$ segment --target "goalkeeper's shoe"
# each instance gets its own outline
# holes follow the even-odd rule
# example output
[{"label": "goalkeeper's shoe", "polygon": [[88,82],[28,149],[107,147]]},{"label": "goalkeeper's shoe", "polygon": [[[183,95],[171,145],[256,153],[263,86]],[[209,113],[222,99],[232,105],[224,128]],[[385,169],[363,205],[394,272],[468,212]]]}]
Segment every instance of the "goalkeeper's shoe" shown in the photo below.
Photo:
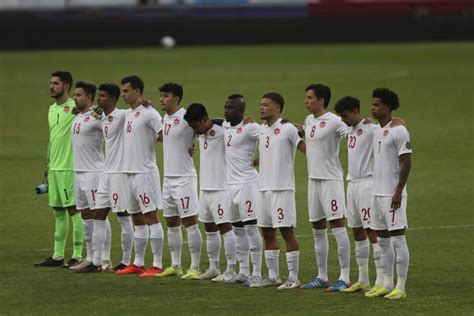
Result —
[{"label": "goalkeeper's shoe", "polygon": [[80,270],[76,270],[76,273],[89,273],[102,272],[102,266],[97,266],[92,263],[89,264],[89,265],[84,268]]},{"label": "goalkeeper's shoe", "polygon": [[156,267],[153,266],[147,270],[143,273],[138,276],[143,278],[146,277],[151,277],[155,276],[160,273],[163,272],[163,269]]},{"label": "goalkeeper's shoe", "polygon": [[164,271],[160,273],[155,275],[155,277],[164,277],[176,275],[178,276],[182,276],[183,274],[183,272],[181,268],[167,267]]},{"label": "goalkeeper's shoe", "polygon": [[378,287],[374,286],[371,291],[366,292],[364,296],[369,298],[378,297],[384,296],[390,293],[392,291],[387,290],[385,287],[381,286]]},{"label": "goalkeeper's shoe", "polygon": [[388,294],[384,296],[385,299],[394,300],[402,299],[406,298],[406,292],[400,290],[396,288],[393,290]]},{"label": "goalkeeper's shoe", "polygon": [[123,269],[115,272],[115,274],[121,275],[132,274],[141,274],[145,272],[145,270],[143,266],[141,267],[139,267],[133,264],[129,264]]},{"label": "goalkeeper's shoe", "polygon": [[202,274],[201,273],[199,270],[191,269],[189,269],[186,274],[182,275],[181,278],[181,279],[185,280],[189,280],[194,278]]},{"label": "goalkeeper's shoe", "polygon": [[35,263],[34,264],[35,267],[62,267],[64,264],[64,259],[56,260],[52,257],[49,257],[43,261]]},{"label": "goalkeeper's shoe", "polygon": [[365,284],[360,282],[356,282],[349,287],[350,288],[342,289],[341,292],[348,293],[354,293],[359,291],[363,291],[365,292],[370,290],[370,284]]}]

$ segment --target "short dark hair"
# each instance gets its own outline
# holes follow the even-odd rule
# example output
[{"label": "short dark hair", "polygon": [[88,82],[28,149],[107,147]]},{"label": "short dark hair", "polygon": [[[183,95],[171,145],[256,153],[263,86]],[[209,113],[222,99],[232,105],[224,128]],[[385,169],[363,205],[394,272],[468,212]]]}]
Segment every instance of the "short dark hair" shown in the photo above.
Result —
[{"label": "short dark hair", "polygon": [[244,96],[240,94],[234,93],[236,94],[232,94],[228,96],[228,99],[234,99],[241,98],[245,100]]},{"label": "short dark hair", "polygon": [[92,82],[82,81],[78,81],[75,86],[77,88],[82,88],[86,93],[86,94],[91,96],[91,100],[94,101],[95,96],[97,88],[96,87]]},{"label": "short dark hair", "polygon": [[373,90],[372,97],[375,98],[380,98],[383,104],[388,105],[391,111],[396,110],[399,106],[399,102],[398,95],[394,92],[391,90],[387,88],[377,88]]},{"label": "short dark hair", "polygon": [[346,111],[352,112],[354,110],[360,111],[360,103],[359,99],[356,98],[351,96],[345,96],[337,101],[335,105],[335,109],[336,113],[341,114]]},{"label": "short dark hair", "polygon": [[104,83],[99,86],[99,91],[103,91],[107,92],[108,95],[115,98],[115,103],[117,102],[120,96],[120,89],[116,84],[112,83]]},{"label": "short dark hair", "polygon": [[122,79],[121,83],[122,85],[125,84],[129,83],[133,90],[134,89],[139,89],[141,94],[143,94],[144,88],[144,83],[142,79],[136,75],[130,75],[132,76],[127,76]]},{"label": "short dark hair", "polygon": [[205,118],[209,118],[208,115],[207,111],[204,105],[200,103],[192,103],[187,109],[184,118],[188,123],[197,122],[202,120]]},{"label": "short dark hair", "polygon": [[69,84],[69,92],[72,87],[73,83],[73,78],[70,72],[66,71],[56,71],[52,73],[52,76],[57,77],[60,79],[63,84]]},{"label": "short dark hair", "polygon": [[160,92],[168,93],[172,93],[174,97],[179,97],[178,105],[180,103],[183,97],[183,87],[180,85],[176,83],[170,82],[163,84],[159,89]]},{"label": "short dark hair", "polygon": [[328,86],[321,84],[310,84],[306,89],[305,91],[312,90],[314,91],[314,93],[318,99],[324,98],[324,107],[327,108],[330,102],[331,96],[331,90]]},{"label": "short dark hair", "polygon": [[261,97],[270,99],[274,102],[280,106],[280,114],[283,110],[285,101],[282,95],[276,92],[267,92]]}]

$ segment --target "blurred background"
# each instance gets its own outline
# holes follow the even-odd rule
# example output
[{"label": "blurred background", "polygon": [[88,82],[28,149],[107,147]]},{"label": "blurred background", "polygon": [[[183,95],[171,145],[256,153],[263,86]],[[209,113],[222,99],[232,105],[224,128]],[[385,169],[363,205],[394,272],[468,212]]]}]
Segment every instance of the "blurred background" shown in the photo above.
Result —
[{"label": "blurred background", "polygon": [[352,42],[429,41],[439,41],[470,40],[474,38],[474,0],[322,0],[316,1],[300,0],[16,0],[0,0],[0,27],[2,31],[1,50],[107,47],[156,46],[164,35],[172,36],[180,46],[226,44],[252,44]]}]

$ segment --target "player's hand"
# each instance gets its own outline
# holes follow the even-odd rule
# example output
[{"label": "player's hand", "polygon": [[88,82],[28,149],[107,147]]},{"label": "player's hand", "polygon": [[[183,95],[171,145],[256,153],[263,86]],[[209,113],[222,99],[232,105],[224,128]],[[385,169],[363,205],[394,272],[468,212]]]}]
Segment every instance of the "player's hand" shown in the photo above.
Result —
[{"label": "player's hand", "polygon": [[364,126],[365,125],[372,124],[373,122],[373,120],[369,118],[365,118],[363,121]]},{"label": "player's hand", "polygon": [[151,100],[147,99],[143,99],[142,101],[142,105],[145,107],[152,106],[152,104]]},{"label": "player's hand", "polygon": [[195,146],[194,143],[192,147],[188,149],[188,153],[190,157],[193,157],[195,153],[196,149],[195,150]]},{"label": "player's hand", "polygon": [[400,118],[396,117],[393,117],[392,120],[392,124],[391,122],[390,127],[393,127],[402,125],[402,126],[406,125],[404,120]]},{"label": "player's hand", "polygon": [[251,123],[255,123],[255,121],[253,117],[249,116],[248,116],[244,118],[243,124],[246,125]]},{"label": "player's hand", "polygon": [[284,118],[281,119],[281,124],[286,124],[291,122],[287,119],[285,118]]},{"label": "player's hand", "polygon": [[396,209],[400,208],[402,199],[402,192],[397,190],[393,196],[392,199],[391,206],[392,210],[396,210]]},{"label": "player's hand", "polygon": [[103,110],[102,108],[97,105],[96,105],[91,108],[91,114],[94,118],[99,119],[101,119],[102,118]]}]

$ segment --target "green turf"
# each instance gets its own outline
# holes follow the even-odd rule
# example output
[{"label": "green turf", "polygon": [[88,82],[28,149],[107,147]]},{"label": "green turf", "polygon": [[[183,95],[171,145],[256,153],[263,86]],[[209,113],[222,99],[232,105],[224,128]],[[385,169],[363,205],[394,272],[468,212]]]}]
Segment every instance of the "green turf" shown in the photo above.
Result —
[{"label": "green turf", "polygon": [[[131,49],[30,52],[0,52],[1,145],[0,149],[1,199],[0,216],[0,314],[151,314],[241,314],[248,313],[271,314],[411,314],[468,315],[474,312],[473,238],[474,234],[473,201],[473,95],[474,43],[411,44],[213,47],[181,48],[171,51],[156,49]],[[365,299],[361,295],[329,294],[318,291],[290,291],[282,293],[274,289],[246,289],[236,286],[177,280],[143,280],[133,276],[117,276],[110,274],[79,275],[63,269],[32,268],[32,263],[52,254],[53,217],[45,196],[34,195],[33,188],[41,181],[48,139],[47,110],[53,100],[49,98],[48,88],[51,72],[58,69],[69,69],[77,80],[91,80],[97,83],[112,81],[118,83],[123,76],[136,73],[145,80],[145,96],[159,104],[157,86],[166,81],[179,81],[185,88],[184,105],[197,101],[208,105],[211,116],[222,116],[226,95],[238,92],[248,97],[248,114],[257,117],[259,97],[269,90],[281,92],[286,100],[284,116],[295,122],[302,122],[307,114],[303,102],[305,85],[320,81],[332,87],[333,101],[347,94],[361,98],[364,114],[368,116],[372,89],[381,86],[389,87],[399,93],[401,107],[396,115],[406,120],[413,146],[413,165],[409,180],[408,218],[411,229],[408,233],[411,261],[407,285],[408,299],[398,302],[388,302],[381,299]],[[315,271],[313,245],[306,207],[306,164],[304,156],[298,153],[296,172],[297,181],[298,233],[301,249],[300,278],[306,281]],[[339,274],[334,238],[330,235],[330,279],[335,280]],[[116,264],[120,258],[119,227],[112,215],[114,233],[113,258]],[[182,249],[184,265],[190,264],[186,246]],[[286,264],[281,254],[281,275],[286,276]],[[357,269],[352,258],[351,278],[356,279]],[[169,264],[169,252],[166,244],[164,263]],[[161,145],[157,145],[159,164],[161,170]],[[343,146],[341,156],[344,167],[346,154]],[[202,256],[202,267],[207,266],[207,256]],[[151,250],[147,249],[149,263]]]}]

